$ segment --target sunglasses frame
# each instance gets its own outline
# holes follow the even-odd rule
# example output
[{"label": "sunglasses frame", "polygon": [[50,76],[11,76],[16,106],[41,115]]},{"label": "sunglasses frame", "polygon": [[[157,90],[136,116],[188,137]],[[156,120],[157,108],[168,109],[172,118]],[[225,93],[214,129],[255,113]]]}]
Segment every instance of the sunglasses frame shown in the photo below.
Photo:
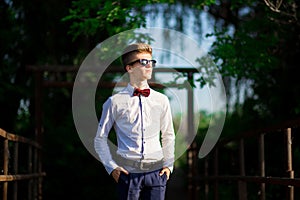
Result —
[{"label": "sunglasses frame", "polygon": [[[144,67],[148,65],[150,62],[152,65],[152,67],[155,67],[157,61],[155,60],[142,59],[138,59],[129,63],[128,64],[128,65],[132,65],[137,62],[138,62]],[[146,64],[143,64],[143,61],[146,61]]]}]

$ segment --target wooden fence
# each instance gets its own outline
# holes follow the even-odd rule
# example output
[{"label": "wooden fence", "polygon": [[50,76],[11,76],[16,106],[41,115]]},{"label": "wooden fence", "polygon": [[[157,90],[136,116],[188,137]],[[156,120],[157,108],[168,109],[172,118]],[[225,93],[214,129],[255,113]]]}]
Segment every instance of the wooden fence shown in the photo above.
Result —
[{"label": "wooden fence", "polygon": [[39,200],[42,199],[42,179],[46,173],[42,172],[41,157],[41,147],[38,143],[33,140],[17,135],[9,133],[4,130],[0,128],[0,140],[3,145],[2,149],[3,157],[1,161],[3,165],[0,176],[0,188],[2,191],[2,199],[4,200],[11,199],[15,200],[20,199],[26,199],[30,200],[37,199]]},{"label": "wooden fence", "polygon": [[[42,107],[43,88],[73,88],[74,84],[74,80],[78,71],[79,67],[77,66],[47,66],[27,66],[27,70],[34,73],[35,81],[35,117],[36,135],[39,141],[43,141],[42,134],[43,127],[42,120],[43,118],[42,113],[43,105]],[[157,83],[155,75],[157,73],[180,73],[187,74],[187,78],[190,83],[194,80],[194,74],[200,73],[197,69],[188,67],[176,68],[162,68],[156,67],[153,73],[152,79],[149,81],[149,85],[153,88],[157,88],[161,89],[166,87],[164,85]],[[187,87],[188,116],[188,121],[194,121],[193,116],[194,94],[191,87]],[[104,74],[110,74],[122,76],[124,75],[124,71],[123,67],[117,66],[111,66],[105,70]],[[116,86],[116,82],[99,81],[98,86],[101,86],[103,88],[108,88],[112,89]],[[183,84],[177,84],[173,83],[168,85],[169,89],[170,87],[176,88],[183,87]],[[192,123],[189,123],[189,132],[194,131],[194,127]],[[122,86],[126,86],[128,84],[125,82],[118,82],[118,85]],[[89,87],[90,83],[81,83],[82,87]],[[98,72],[96,68],[95,71],[91,69],[87,69],[91,72]],[[188,166],[192,166],[192,164]]]},{"label": "wooden fence", "polygon": [[[299,141],[299,135],[296,137],[300,127],[300,119],[297,120],[290,121],[271,127],[243,133],[235,137],[229,138],[219,141],[212,152],[204,159],[198,162],[200,171],[194,171],[190,176],[190,199],[224,199],[224,193],[232,199],[246,200],[249,199],[258,199],[263,200],[268,199],[285,199],[290,200],[299,199],[300,196],[295,197],[295,189],[298,189],[298,196],[300,187],[300,179],[294,176],[300,174],[299,161],[300,152],[297,153],[298,159],[294,158],[294,152],[299,151],[299,145],[293,148],[292,141]],[[190,153],[194,159],[198,148],[193,148],[195,153]],[[297,162],[297,168],[295,173],[293,166],[293,161]],[[279,156],[267,156],[275,153]],[[274,196],[278,194],[276,198]]]},{"label": "wooden fence", "polygon": [[[294,177],[292,145],[291,141],[293,129],[300,126],[300,120],[296,120],[265,129],[253,131],[242,134],[237,137],[220,141],[214,150],[209,156],[204,159],[204,162],[198,162],[197,154],[199,149],[194,142],[188,150],[189,181],[188,181],[189,199],[219,199],[220,193],[222,193],[223,189],[221,184],[236,185],[234,192],[238,194],[233,194],[231,199],[247,200],[248,194],[257,193],[258,199],[265,200],[267,195],[266,185],[278,185],[286,188],[286,199],[294,200],[294,187],[300,187],[300,180]],[[49,87],[72,88],[74,83],[74,73],[75,75],[79,67],[71,66],[28,66],[27,70],[31,71],[35,73],[36,88],[35,89],[36,125],[38,132],[37,136],[41,136],[42,124],[41,117],[42,105],[42,91],[44,87]],[[280,143],[285,144],[283,149],[285,161],[280,162],[281,164],[285,162],[285,166],[286,176],[280,176],[276,174],[267,175],[266,170],[271,167],[266,165],[266,155],[269,155],[265,151],[270,148],[265,148],[265,139],[266,135],[276,135],[273,133],[279,133],[285,136],[285,143],[281,139]],[[253,166],[253,163],[247,163],[249,154],[245,145],[254,139],[258,146],[255,154],[257,162],[256,170],[248,172],[248,166]],[[154,72],[165,73],[182,72],[188,74],[188,80],[193,81],[193,75],[199,72],[192,68],[177,68],[179,69],[156,68]],[[188,93],[188,110],[189,122],[193,122],[193,93],[191,89]],[[230,162],[233,166],[231,172],[223,172],[223,165]],[[121,69],[110,68],[104,73],[124,73]],[[105,83],[104,81],[100,87],[111,88],[115,87],[115,83]],[[254,191],[248,191],[250,183],[254,183],[260,187]],[[39,178],[33,180],[40,180],[44,174],[39,169],[35,175]],[[236,153],[235,157],[224,161],[224,156],[231,156]],[[41,194],[41,184],[35,194]],[[189,126],[189,132],[194,130],[194,126]],[[161,87],[158,85],[152,85],[155,81],[149,85],[157,87]],[[168,87],[177,87],[176,83],[174,85]],[[44,75],[47,74],[46,81]],[[229,148],[233,152],[228,152]],[[68,81],[66,77],[70,77]]]}]

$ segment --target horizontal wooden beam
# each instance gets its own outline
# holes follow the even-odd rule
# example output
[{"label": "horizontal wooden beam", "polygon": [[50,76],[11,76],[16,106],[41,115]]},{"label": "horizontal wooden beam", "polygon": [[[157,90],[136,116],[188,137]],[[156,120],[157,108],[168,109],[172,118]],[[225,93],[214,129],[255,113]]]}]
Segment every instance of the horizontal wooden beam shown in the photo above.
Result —
[{"label": "horizontal wooden beam", "polygon": [[[48,88],[73,88],[74,84],[73,82],[65,81],[43,81],[43,87]],[[102,82],[98,84],[98,87],[109,88],[115,88],[116,86],[117,85],[122,87],[126,87],[128,83],[126,82]],[[150,87],[156,88],[163,89],[167,87],[170,88],[170,87],[175,88],[182,88],[183,86],[183,84],[169,84],[165,85],[153,82],[149,82]],[[95,84],[96,83],[91,83],[85,82],[87,83],[81,83],[77,85],[84,88],[87,88]]]},{"label": "horizontal wooden beam", "polygon": [[[79,70],[79,66],[73,66],[67,65],[69,66],[59,65],[42,65],[40,66],[30,65],[25,68],[29,71],[36,72],[76,72]],[[200,73],[196,68],[192,67],[159,67],[159,66],[154,68],[153,72],[164,72],[168,73],[173,72],[179,72],[196,73]],[[111,66],[106,69],[105,68],[105,73],[125,73],[123,67],[117,66]],[[87,71],[93,71],[98,72],[96,71],[100,69],[94,68],[88,68]]]},{"label": "horizontal wooden beam", "polygon": [[36,72],[77,72],[79,68],[79,66],[65,65],[28,65],[27,67],[26,65],[26,70]]},{"label": "horizontal wooden beam", "polygon": [[46,173],[45,172],[41,172],[41,173],[24,174],[8,175],[0,175],[0,182],[17,181],[21,180],[32,179],[46,176]]},{"label": "horizontal wooden beam", "polygon": [[41,149],[41,145],[40,145],[36,142],[32,140],[19,135],[14,135],[16,134],[9,133],[4,130],[0,128],[0,136],[9,140],[10,141],[19,142],[29,144],[37,148]]},{"label": "horizontal wooden beam", "polygon": [[221,176],[211,176],[198,178],[194,178],[198,181],[245,181],[250,182],[263,183],[280,185],[291,186],[300,187],[300,180],[299,178],[295,178],[277,177],[270,177],[250,176],[228,176],[225,175]]},{"label": "horizontal wooden beam", "polygon": [[222,146],[232,141],[238,140],[242,138],[247,138],[254,137],[258,136],[263,133],[265,134],[269,133],[282,131],[287,128],[295,128],[300,126],[300,118],[297,119],[284,121],[285,122],[278,123],[274,125],[271,125],[265,128],[260,128],[244,132],[240,133],[240,134],[229,137],[219,140],[218,145],[218,146]]}]

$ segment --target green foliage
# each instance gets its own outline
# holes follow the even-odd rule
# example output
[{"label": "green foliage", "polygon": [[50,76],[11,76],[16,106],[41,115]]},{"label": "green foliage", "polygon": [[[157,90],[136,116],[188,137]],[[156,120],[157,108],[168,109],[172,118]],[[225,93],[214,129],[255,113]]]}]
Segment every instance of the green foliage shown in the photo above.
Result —
[{"label": "green foliage", "polygon": [[196,8],[203,8],[203,6],[208,6],[214,4],[216,0],[192,1],[194,0],[188,1],[160,0],[149,0],[145,1],[133,0],[124,1],[126,0],[115,1],[111,0],[107,1],[99,0],[78,0],[72,2],[72,6],[69,10],[69,14],[62,19],[64,21],[71,21],[69,33],[73,36],[73,40],[80,36],[96,36],[102,34],[108,37],[126,30],[137,28],[145,27],[146,25],[145,13],[150,12],[145,9],[146,6],[155,4],[160,5],[171,5],[180,3]]},{"label": "green foliage", "polygon": [[195,80],[200,83],[200,87],[202,88],[206,85],[208,85],[210,87],[215,87],[215,81],[217,77],[218,73],[219,75],[218,69],[215,63],[211,57],[209,56],[204,56],[200,58],[195,59],[197,60],[196,61],[199,65],[198,71],[200,72],[201,76],[198,80]]},{"label": "green foliage", "polygon": [[[170,28],[174,28],[183,32],[189,28],[185,20],[191,17],[187,9],[193,9],[193,13],[196,20],[195,27],[201,27],[200,12],[207,11],[215,20],[215,31],[209,35],[216,39],[211,50],[211,55],[223,76],[230,97],[240,95],[231,92],[229,86],[230,81],[238,80],[230,85],[241,87],[244,80],[251,80],[248,90],[251,90],[250,95],[245,95],[242,104],[236,104],[232,112],[228,114],[223,132],[222,137],[233,135],[245,130],[286,119],[299,117],[300,109],[299,56],[300,58],[299,25],[299,9],[287,11],[295,1],[287,1],[278,9],[282,12],[274,12],[261,1],[249,0],[220,1],[208,0],[188,0],[184,1],[164,0],[155,0],[141,1],[137,0],[103,1],[99,0],[29,1],[13,0],[9,1],[0,1],[0,41],[1,45],[0,52],[1,59],[0,78],[0,100],[1,110],[0,127],[33,138],[34,130],[34,83],[32,72],[26,71],[26,66],[30,64],[39,65],[53,64],[64,65],[80,65],[83,57],[100,42],[117,33],[130,29],[145,27],[146,23],[145,14],[152,13],[154,17],[162,7],[164,19],[163,24]],[[47,173],[45,181],[45,199],[54,199],[58,197],[66,199],[72,198],[91,199],[103,198],[107,199],[114,198],[114,183],[104,170],[101,164],[97,161],[86,151],[77,135],[73,124],[70,105],[71,93],[69,89],[43,89],[44,98],[43,103],[45,136],[44,167]],[[199,68],[206,76],[202,77],[197,81],[202,86],[207,83],[213,83],[214,71],[209,60],[198,59]],[[208,113],[203,113],[200,124],[198,139],[203,139],[209,117]],[[111,94],[110,90],[96,96],[96,109],[100,114],[102,102]],[[221,194],[227,197],[232,188],[228,186]],[[149,37],[137,36],[139,40],[148,41]],[[179,160],[179,164],[186,165],[184,156]],[[174,81],[187,77],[187,74],[183,74]],[[295,155],[299,157],[299,148],[295,148]],[[172,26],[171,19],[176,19],[176,24]],[[225,157],[224,164],[228,163],[229,157]],[[66,190],[65,185],[70,185],[71,190]],[[177,9],[179,5],[183,5],[185,9]],[[44,79],[51,77],[44,73]],[[105,81],[114,77],[104,77]],[[295,165],[300,166],[296,158]],[[272,160],[275,169],[277,163]],[[273,192],[276,188],[271,190],[270,199]],[[231,169],[224,165],[225,170]],[[234,143],[230,148],[234,149]],[[190,85],[195,86],[193,81]]]},{"label": "green foliage", "polygon": [[219,69],[224,76],[228,76],[235,77],[239,79],[245,78],[257,81],[261,80],[262,77],[266,77],[270,71],[278,65],[278,60],[272,51],[279,40],[278,36],[276,36],[276,32],[273,31],[275,27],[266,21],[258,21],[254,19],[253,21],[245,22],[239,26],[237,30],[235,30],[233,34],[230,34],[228,28],[223,29],[220,31],[215,30],[217,34],[210,34],[217,38],[212,47],[214,51],[210,52],[215,59],[215,63],[219,63]]},{"label": "green foliage", "polygon": [[[282,14],[276,14],[265,5],[254,1],[243,2],[239,1],[235,1],[230,3],[230,7],[223,7],[229,13],[227,18],[222,18],[224,26],[217,24],[214,32],[206,36],[212,36],[216,39],[212,46],[212,50],[210,53],[214,59],[223,77],[234,77],[236,82],[232,84],[238,87],[243,86],[246,80],[250,80],[251,84],[248,83],[245,94],[237,94],[228,89],[228,98],[243,95],[244,100],[242,105],[236,104],[234,110],[243,121],[250,120],[248,123],[258,122],[275,121],[297,117],[299,105],[298,101],[298,95],[293,96],[299,87],[299,83],[294,74],[298,71],[295,67],[299,54],[299,38],[297,37],[299,28],[299,23],[281,17]],[[291,103],[285,103],[285,97],[288,93],[292,99],[297,99],[296,101],[288,101]],[[297,88],[290,87],[291,79],[297,84],[292,84]],[[219,13],[212,13],[215,15],[221,14]],[[230,79],[232,83],[235,80]]]},{"label": "green foliage", "polygon": [[86,0],[81,0],[77,1],[73,1],[72,7],[69,11],[69,15],[63,18],[63,21],[67,21],[71,20],[72,22],[69,33],[73,35],[75,40],[79,35],[92,36],[103,33],[108,36],[111,36],[115,34],[126,30],[131,29],[137,28],[145,26],[145,18],[143,14],[139,13],[139,9],[149,3],[154,3],[157,1],[140,1],[136,0],[124,1],[118,1]]}]

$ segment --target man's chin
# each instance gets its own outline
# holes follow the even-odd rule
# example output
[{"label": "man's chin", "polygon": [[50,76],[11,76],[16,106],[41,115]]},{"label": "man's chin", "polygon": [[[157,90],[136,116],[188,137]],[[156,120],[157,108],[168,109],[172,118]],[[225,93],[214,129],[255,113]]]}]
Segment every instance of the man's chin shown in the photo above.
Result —
[{"label": "man's chin", "polygon": [[151,74],[149,73],[145,74],[144,73],[144,77],[148,80],[152,78],[152,72]]}]

